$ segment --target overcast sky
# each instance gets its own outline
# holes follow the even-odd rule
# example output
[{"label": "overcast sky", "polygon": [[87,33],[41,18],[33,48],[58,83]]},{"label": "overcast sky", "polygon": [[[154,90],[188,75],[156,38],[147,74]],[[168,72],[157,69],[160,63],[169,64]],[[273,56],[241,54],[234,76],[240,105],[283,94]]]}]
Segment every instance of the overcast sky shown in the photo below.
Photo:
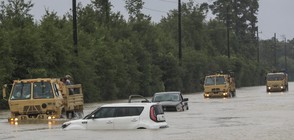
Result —
[{"label": "overcast sky", "polygon": [[[259,0],[259,4],[258,21],[259,31],[260,31],[259,35],[261,39],[268,39],[273,37],[276,32],[278,40],[283,40],[283,35],[288,39],[294,39],[294,18],[292,14],[294,13],[294,0]],[[72,0],[30,0],[35,4],[31,12],[36,20],[41,19],[41,16],[44,15],[45,8],[56,12],[61,16],[70,11],[70,9],[72,6]],[[177,9],[178,0],[143,0],[145,3],[143,11],[146,15],[150,15],[153,21],[157,22],[163,17],[161,16],[166,16],[167,12],[172,9]],[[123,15],[127,16],[127,13],[124,7],[124,0],[110,0],[113,5],[113,11],[120,11]],[[207,2],[210,3],[215,0],[193,0],[197,3]],[[77,2],[81,2],[84,6],[90,2],[90,0],[77,0]],[[189,0],[182,0],[182,2],[186,2]]]}]

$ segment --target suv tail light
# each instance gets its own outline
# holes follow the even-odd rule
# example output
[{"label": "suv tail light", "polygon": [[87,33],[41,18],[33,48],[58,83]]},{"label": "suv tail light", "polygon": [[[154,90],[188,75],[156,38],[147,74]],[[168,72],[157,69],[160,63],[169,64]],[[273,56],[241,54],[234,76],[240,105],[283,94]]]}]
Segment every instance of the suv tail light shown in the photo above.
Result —
[{"label": "suv tail light", "polygon": [[154,106],[151,106],[150,111],[150,116],[151,120],[154,120],[152,121],[157,122],[157,119],[155,111]]},{"label": "suv tail light", "polygon": [[150,119],[154,121],[155,122],[165,122],[165,120],[164,113],[162,109],[162,106],[158,105],[154,105],[150,107]]}]

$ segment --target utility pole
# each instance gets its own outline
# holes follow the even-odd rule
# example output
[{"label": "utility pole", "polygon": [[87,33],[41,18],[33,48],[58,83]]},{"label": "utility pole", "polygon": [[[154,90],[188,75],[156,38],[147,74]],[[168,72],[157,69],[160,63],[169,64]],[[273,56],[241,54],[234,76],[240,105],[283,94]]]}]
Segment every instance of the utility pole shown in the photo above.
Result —
[{"label": "utility pole", "polygon": [[239,29],[240,21],[238,19],[238,11],[239,13],[238,7],[237,0],[233,0],[234,4],[234,17],[233,15],[236,24],[235,29],[235,33],[237,37],[238,41],[239,40],[240,34]]},{"label": "utility pole", "polygon": [[182,42],[181,27],[181,0],[178,0],[178,41],[179,45],[178,43],[179,47],[178,45],[179,49],[179,62],[181,66],[182,63],[182,45],[181,47]]},{"label": "utility pole", "polygon": [[227,11],[226,18],[227,32],[227,49],[228,53],[227,51],[228,54],[227,55],[230,60],[230,43],[229,36],[230,38],[229,34],[230,30],[229,29],[229,5],[227,5],[227,9],[226,13]]},{"label": "utility pole", "polygon": [[284,51],[285,55],[284,53],[285,57],[285,70],[287,73],[287,51],[286,46],[287,48],[287,41],[285,36],[285,42]]},{"label": "utility pole", "polygon": [[257,29],[257,61],[259,65],[260,59],[260,54],[259,41],[259,32],[258,27],[256,27]]},{"label": "utility pole", "polygon": [[262,83],[262,79],[264,79],[260,77],[263,77],[260,69],[260,54],[259,39],[259,34],[258,25],[256,28],[257,32],[257,36],[256,40],[257,46],[257,57],[258,67],[258,71],[259,75],[258,73],[259,85],[263,84]]},{"label": "utility pole", "polygon": [[78,55],[78,50],[77,45],[78,41],[77,36],[77,25],[76,10],[76,0],[72,0],[72,7],[73,11],[72,9],[73,15],[73,39],[74,45],[73,43],[74,47],[74,52],[76,55],[77,57]]},{"label": "utility pole", "polygon": [[274,33],[274,66],[276,69],[277,65],[277,61],[276,63],[277,59],[276,61],[277,57],[276,59],[277,55],[276,50],[276,33]]}]

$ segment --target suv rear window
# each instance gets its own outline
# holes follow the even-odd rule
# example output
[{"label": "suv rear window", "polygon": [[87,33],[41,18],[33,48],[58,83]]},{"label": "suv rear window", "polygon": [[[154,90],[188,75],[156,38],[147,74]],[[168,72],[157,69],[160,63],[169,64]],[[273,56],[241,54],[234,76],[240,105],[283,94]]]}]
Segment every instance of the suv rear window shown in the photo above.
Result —
[{"label": "suv rear window", "polygon": [[163,109],[161,105],[153,105],[153,106],[155,110],[156,115],[160,114],[164,114],[164,113]]},{"label": "suv rear window", "polygon": [[145,107],[117,107],[116,110],[116,115],[114,116],[118,117],[131,116],[139,116],[142,112],[144,108]]}]

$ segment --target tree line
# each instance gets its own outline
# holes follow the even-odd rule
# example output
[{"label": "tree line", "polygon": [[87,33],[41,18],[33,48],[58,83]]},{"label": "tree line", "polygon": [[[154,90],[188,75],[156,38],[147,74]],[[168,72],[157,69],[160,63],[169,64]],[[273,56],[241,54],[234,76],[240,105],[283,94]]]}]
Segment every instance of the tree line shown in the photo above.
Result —
[{"label": "tree line", "polygon": [[[74,52],[73,43],[72,14],[70,10],[60,18],[56,12],[47,10],[40,20],[36,22],[30,12],[34,5],[31,1],[19,0],[9,0],[0,4],[0,56],[0,84],[10,83],[16,79],[47,77],[62,77],[67,74],[72,75],[75,83],[82,83],[85,102],[92,102],[116,99],[124,99],[133,94],[139,94],[145,96],[152,96],[154,92],[177,90],[187,93],[202,91],[201,80],[205,75],[218,70],[229,70],[235,72],[237,86],[251,86],[263,84],[265,74],[273,68],[272,57],[265,47],[272,46],[272,40],[266,40],[258,41],[256,36],[257,26],[258,0],[216,0],[212,3],[194,3],[193,0],[181,4],[182,42],[182,59],[180,63],[178,56],[178,10],[174,9],[169,11],[166,17],[162,18],[158,23],[153,22],[151,17],[143,13],[144,2],[140,0],[125,0],[125,6],[129,15],[128,20],[119,12],[113,12],[110,0],[92,0],[90,4],[84,6],[80,2],[77,6],[78,48],[78,56]],[[288,70],[293,70],[293,57],[288,56]],[[280,50],[276,58],[279,62],[285,60]],[[258,42],[262,52],[259,56],[262,61],[257,61]],[[215,18],[207,20],[208,12],[213,12]],[[227,57],[229,39],[231,58]],[[278,45],[284,43],[278,41]],[[0,104],[6,104],[4,100]],[[287,44],[294,43],[293,40]],[[278,68],[283,66],[274,66]]]}]

